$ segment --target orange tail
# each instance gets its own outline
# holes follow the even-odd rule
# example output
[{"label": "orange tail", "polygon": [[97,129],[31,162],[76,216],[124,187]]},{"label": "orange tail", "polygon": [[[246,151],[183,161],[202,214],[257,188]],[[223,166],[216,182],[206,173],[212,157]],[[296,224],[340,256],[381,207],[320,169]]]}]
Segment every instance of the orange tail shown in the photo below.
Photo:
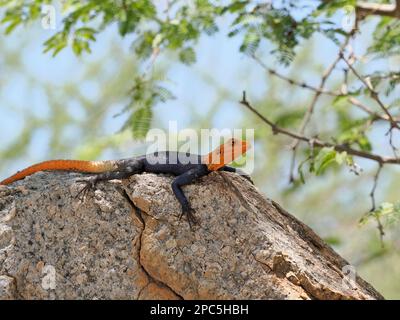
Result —
[{"label": "orange tail", "polygon": [[100,173],[106,171],[111,171],[116,169],[113,161],[93,161],[71,160],[51,160],[39,163],[26,168],[20,171],[6,179],[0,182],[0,185],[6,185],[26,177],[40,171],[53,171],[57,170],[70,171],[82,172],[93,173]]}]

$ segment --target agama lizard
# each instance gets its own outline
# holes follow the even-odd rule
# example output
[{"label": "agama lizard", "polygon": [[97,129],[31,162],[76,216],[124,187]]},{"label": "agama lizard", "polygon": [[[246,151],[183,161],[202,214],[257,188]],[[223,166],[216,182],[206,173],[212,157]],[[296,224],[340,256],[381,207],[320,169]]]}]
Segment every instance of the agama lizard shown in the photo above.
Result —
[{"label": "agama lizard", "polygon": [[196,223],[192,208],[181,187],[188,184],[201,177],[218,170],[241,173],[247,179],[251,181],[250,177],[244,174],[238,169],[226,165],[247,152],[250,147],[248,142],[232,138],[208,154],[202,156],[194,154],[173,152],[172,151],[158,152],[141,156],[118,160],[94,161],[72,160],[54,160],[46,161],[33,165],[22,170],[0,182],[0,185],[6,185],[21,179],[40,171],[54,171],[58,170],[85,173],[91,173],[96,174],[85,180],[78,181],[86,183],[86,185],[81,191],[85,192],[96,185],[97,182],[115,179],[125,179],[132,175],[144,172],[172,174],[176,176],[171,185],[173,191],[182,208],[182,215],[186,214],[189,224]]}]

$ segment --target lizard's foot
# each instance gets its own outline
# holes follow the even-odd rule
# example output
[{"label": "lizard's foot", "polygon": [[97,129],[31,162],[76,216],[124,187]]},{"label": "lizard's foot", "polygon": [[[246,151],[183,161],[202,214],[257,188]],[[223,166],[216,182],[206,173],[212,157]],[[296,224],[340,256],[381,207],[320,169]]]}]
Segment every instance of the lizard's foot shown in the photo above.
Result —
[{"label": "lizard's foot", "polygon": [[241,174],[241,176],[247,180],[252,184],[254,185],[254,183],[250,176],[246,174]]},{"label": "lizard's foot", "polygon": [[75,181],[78,183],[83,183],[86,185],[77,193],[78,194],[74,197],[81,200],[85,199],[88,194],[90,190],[94,189],[97,182],[97,178],[95,177],[91,177],[87,179],[82,179]]},{"label": "lizard's foot", "polygon": [[195,216],[194,215],[195,210],[189,205],[187,206],[182,206],[182,211],[180,217],[179,215],[179,220],[181,220],[182,216],[185,215],[186,215],[190,228],[192,231],[192,226],[198,224],[198,222]]},{"label": "lizard's foot", "polygon": [[236,173],[240,175],[242,177],[249,181],[250,183],[254,185],[254,183],[251,178],[247,173],[240,169],[236,169]]}]

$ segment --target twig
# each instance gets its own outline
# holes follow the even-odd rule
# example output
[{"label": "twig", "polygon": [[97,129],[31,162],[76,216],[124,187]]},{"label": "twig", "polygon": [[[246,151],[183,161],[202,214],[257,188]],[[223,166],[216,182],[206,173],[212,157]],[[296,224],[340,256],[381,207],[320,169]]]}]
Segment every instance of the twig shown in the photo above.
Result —
[{"label": "twig", "polygon": [[[355,7],[357,15],[357,18],[361,20],[370,15],[385,16],[396,18],[400,18],[400,0],[396,0],[396,4],[388,4],[374,3],[362,1],[357,3]],[[335,0],[322,0],[325,2],[332,2]]]},{"label": "twig", "polygon": [[320,88],[315,87],[304,82],[301,82],[290,78],[280,73],[273,69],[268,67],[260,58],[255,55],[252,55],[252,58],[265,70],[270,74],[275,76],[287,82],[291,85],[298,86],[298,87],[307,89],[319,94],[323,94],[332,96],[336,97],[346,95],[342,93],[326,90],[324,90]]},{"label": "twig", "polygon": [[309,144],[313,143],[314,146],[319,147],[331,147],[340,152],[346,151],[348,154],[367,159],[374,161],[380,164],[400,164],[400,158],[385,157],[375,154],[351,148],[348,144],[335,144],[323,141],[319,139],[315,138],[308,137],[302,134],[297,133],[278,126],[273,122],[267,118],[258,111],[247,101],[246,97],[246,93],[244,90],[242,100],[239,102],[248,109],[271,128],[274,134],[282,134],[290,137],[297,140],[305,142]]},{"label": "twig", "polygon": [[370,212],[375,211],[376,208],[375,193],[378,183],[378,181],[381,171],[383,167],[382,163],[381,165],[380,163],[377,171],[375,175],[374,174],[374,179],[373,186],[369,195],[371,199],[372,205]]},{"label": "twig", "polygon": [[[326,82],[343,55],[343,52],[347,46],[352,36],[355,32],[355,28],[346,36],[345,40],[341,46],[340,46],[338,55],[328,68],[324,72],[321,79],[320,83],[318,87],[319,91],[317,91],[316,91],[310,104],[306,111],[299,129],[298,133],[303,135],[314,111],[316,105],[321,94],[320,91],[323,90]],[[299,142],[298,140],[295,140],[291,146],[292,151],[292,155],[290,169],[290,182],[294,182],[294,170],[296,159],[296,154]]]},{"label": "twig", "polygon": [[388,132],[389,136],[389,145],[391,146],[392,150],[393,153],[396,158],[398,158],[398,156],[397,152],[398,148],[394,145],[393,138],[393,130],[389,130]]},{"label": "twig", "polygon": [[388,16],[389,17],[400,18],[400,1],[396,0],[396,4],[382,4],[376,3],[362,2],[358,3],[356,7],[356,11],[359,18],[362,19],[370,15]]},{"label": "twig", "polygon": [[[367,113],[371,116],[373,121],[378,120],[390,121],[389,117],[385,114],[380,114],[372,110],[356,98],[354,97],[349,97],[348,101],[355,106],[361,109]],[[396,117],[392,117],[395,122],[400,123],[400,118]]]},{"label": "twig", "polygon": [[359,79],[370,92],[372,99],[374,99],[387,116],[388,120],[390,123],[390,127],[387,133],[385,134],[389,134],[389,143],[392,149],[394,155],[397,159],[397,149],[393,142],[393,129],[396,128],[396,129],[400,129],[400,127],[397,121],[393,117],[389,111],[380,98],[377,92],[376,91],[372,86],[373,85],[358,73],[358,72],[346,58],[342,55],[342,58],[356,77]]},{"label": "twig", "polygon": [[[246,99],[246,93],[244,90],[241,102],[239,103],[243,105],[251,111],[272,129],[274,134],[282,134],[297,139],[297,140],[306,142],[312,146],[323,147],[333,147],[337,151],[341,152],[345,151],[349,154],[371,160],[376,161],[379,166],[374,178],[373,186],[370,194],[372,205],[370,212],[374,212],[376,208],[375,193],[377,187],[380,174],[384,164],[400,164],[400,159],[396,157],[394,158],[387,158],[374,154],[350,148],[348,145],[340,145],[324,142],[318,139],[309,137],[295,133],[280,127],[257,111]],[[377,222],[377,226],[379,233],[382,247],[384,247],[383,238],[385,234],[382,224],[378,215],[374,215]]]},{"label": "twig", "polygon": [[379,232],[381,247],[384,248],[384,243],[383,238],[385,234],[383,226],[380,220],[379,216],[376,215],[375,217],[377,222],[377,227]]},{"label": "twig", "polygon": [[[376,210],[376,206],[375,193],[378,183],[378,180],[382,170],[383,166],[382,164],[379,164],[378,170],[374,176],[374,180],[372,190],[371,188],[370,196],[372,204],[372,208],[371,208],[370,212],[374,212]],[[376,222],[377,220],[377,226],[379,233],[382,249],[384,246],[383,238],[385,234],[382,223],[381,224],[380,217],[376,214],[374,215]]]},{"label": "twig", "polygon": [[400,78],[400,72],[391,72],[387,74],[375,75],[371,76],[371,78],[383,80],[387,79],[392,80],[396,80]]},{"label": "twig", "polygon": [[361,76],[358,72],[346,58],[341,53],[341,59],[347,64],[349,68],[352,72],[364,85],[370,92],[371,98],[375,100],[380,107],[384,112],[388,118],[391,124],[391,128],[395,128],[400,129],[399,125],[396,122],[380,98],[378,94],[372,86],[365,78]]}]

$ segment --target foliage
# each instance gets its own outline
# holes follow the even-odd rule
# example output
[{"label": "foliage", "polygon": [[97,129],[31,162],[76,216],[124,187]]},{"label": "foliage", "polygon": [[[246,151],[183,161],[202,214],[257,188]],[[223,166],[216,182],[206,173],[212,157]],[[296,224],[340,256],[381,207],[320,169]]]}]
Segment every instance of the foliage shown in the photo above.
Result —
[{"label": "foliage", "polygon": [[360,220],[360,225],[364,225],[372,219],[378,219],[383,222],[383,227],[388,227],[393,225],[399,222],[400,218],[400,202],[395,203],[383,202],[377,209],[370,212],[364,215]]},{"label": "foliage", "polygon": [[391,56],[400,55],[400,21],[396,20],[387,17],[383,17],[378,24],[375,30],[373,35],[375,40],[373,45],[369,48],[369,52],[377,56],[386,58]]},{"label": "foliage", "polygon": [[333,147],[323,147],[325,148],[318,149],[318,151],[313,150],[313,151],[299,166],[298,170],[301,182],[305,184],[305,175],[303,170],[308,162],[308,171],[318,176],[323,174],[328,168],[332,168],[344,165],[348,166],[351,170],[356,172],[355,164],[352,156],[349,156],[346,151],[341,152],[337,152]]},{"label": "foliage", "polygon": [[[199,0],[187,1],[167,1],[168,7],[163,7],[160,3],[148,0],[106,0],[102,1],[88,0],[84,1],[66,0],[62,2],[62,8],[57,7],[58,1],[44,0],[3,1],[0,4],[3,9],[1,22],[5,27],[5,33],[9,34],[20,25],[26,25],[45,18],[52,18],[45,9],[49,6],[61,9],[62,20],[55,33],[44,44],[44,52],[51,52],[54,56],[69,45],[77,56],[91,51],[91,44],[106,27],[116,24],[121,37],[133,36],[133,44],[137,57],[142,61],[155,56],[161,51],[175,51],[180,61],[189,65],[196,61],[195,45],[202,34],[211,35],[219,31],[218,20],[225,17],[231,21],[228,37],[241,37],[240,51],[251,56],[255,54],[263,40],[273,44],[271,52],[282,65],[289,65],[296,54],[296,48],[317,32],[340,42],[339,37],[347,33],[331,20],[337,12],[346,13],[357,4],[355,0],[323,1],[314,3],[290,0],[266,2],[257,2],[244,0],[224,1]],[[139,137],[149,128],[153,104],[163,100],[162,95],[173,96],[154,81],[150,81],[155,87],[150,89],[148,83],[139,88],[134,79],[135,94],[126,110],[130,111],[129,120],[134,136]],[[384,16],[374,31],[374,42],[369,49],[370,54],[379,57],[399,54],[400,22]],[[338,112],[341,128],[337,139],[342,143],[357,144],[363,151],[372,149],[362,125],[367,119],[357,120],[350,124],[343,113]],[[393,90],[399,82],[400,77],[389,78],[382,76],[374,78],[375,85],[388,80],[387,95]],[[289,123],[294,121],[295,114],[280,117],[279,123]],[[138,90],[145,90],[150,92],[138,94]],[[144,125],[138,130],[139,123]]]},{"label": "foliage", "polygon": [[155,84],[153,79],[147,80],[142,77],[136,77],[134,80],[134,84],[130,92],[130,101],[121,113],[130,112],[128,119],[123,126],[122,130],[130,128],[134,138],[141,139],[145,137],[150,128],[152,117],[152,107],[159,102],[164,102],[175,98],[170,90],[165,87],[160,85],[159,83]]}]

